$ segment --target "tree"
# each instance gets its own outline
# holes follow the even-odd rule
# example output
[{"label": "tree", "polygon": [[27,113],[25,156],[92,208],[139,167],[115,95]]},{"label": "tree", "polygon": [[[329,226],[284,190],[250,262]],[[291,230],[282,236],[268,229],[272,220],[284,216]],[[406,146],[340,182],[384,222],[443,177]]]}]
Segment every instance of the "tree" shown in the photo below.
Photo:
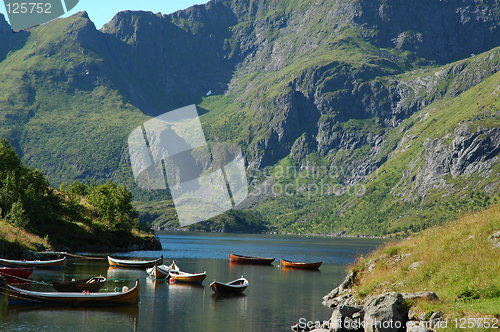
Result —
[{"label": "tree", "polygon": [[4,139],[0,139],[0,202],[1,216],[6,218],[13,208],[15,212],[19,216],[21,206],[23,210],[23,215],[29,222],[22,222],[19,224],[34,226],[38,224],[52,221],[56,211],[59,207],[60,203],[50,187],[48,181],[41,171],[23,166],[13,147]]},{"label": "tree", "polygon": [[87,195],[87,199],[94,209],[100,219],[106,223],[110,229],[118,229],[129,230],[137,224],[138,213],[132,205],[132,195],[125,186],[116,184],[111,182],[108,182],[102,185],[92,187]]}]

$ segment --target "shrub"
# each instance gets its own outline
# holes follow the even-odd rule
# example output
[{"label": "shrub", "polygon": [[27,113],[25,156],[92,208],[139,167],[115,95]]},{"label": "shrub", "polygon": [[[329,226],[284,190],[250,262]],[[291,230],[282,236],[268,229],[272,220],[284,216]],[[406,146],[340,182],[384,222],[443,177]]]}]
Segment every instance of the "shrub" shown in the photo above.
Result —
[{"label": "shrub", "polygon": [[29,220],[26,214],[26,212],[23,206],[22,202],[18,201],[14,203],[13,203],[11,208],[7,216],[7,218],[9,221],[17,226],[24,227],[28,225],[29,224]]}]

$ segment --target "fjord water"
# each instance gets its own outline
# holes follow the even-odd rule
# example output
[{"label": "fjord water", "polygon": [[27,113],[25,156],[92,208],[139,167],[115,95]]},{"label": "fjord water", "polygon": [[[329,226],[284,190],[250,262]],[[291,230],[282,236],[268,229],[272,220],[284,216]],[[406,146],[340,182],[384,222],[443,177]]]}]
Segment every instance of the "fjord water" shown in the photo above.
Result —
[{"label": "fjord water", "polygon": [[[373,239],[330,238],[311,237],[307,238],[284,236],[189,233],[163,233],[158,234],[163,246],[163,251],[139,251],[113,254],[117,256],[142,257],[156,257],[163,255],[167,264],[174,258],[181,269],[190,272],[207,272],[207,278],[202,285],[169,284],[162,280],[154,280],[142,270],[132,269],[109,269],[106,261],[70,261],[60,270],[36,270],[31,278],[39,281],[50,282],[58,280],[100,275],[107,276],[108,282],[103,289],[111,291],[125,285],[132,286],[136,279],[140,279],[141,295],[140,303],[137,307],[69,308],[40,306],[18,307],[6,305],[5,295],[1,297],[0,314],[0,331],[54,331],[61,332],[100,331],[113,332],[136,331],[214,331],[246,331],[250,332],[273,331],[286,331],[302,317],[311,320],[323,320],[329,316],[329,310],[321,305],[322,297],[344,278],[346,265],[352,263],[357,255],[365,254],[381,244],[383,240]],[[230,281],[242,275],[249,279],[250,285],[243,296],[224,298],[216,297],[208,286],[212,280]],[[228,263],[228,253],[278,258],[273,266],[236,265]],[[280,258],[299,261],[324,261],[319,271],[286,270],[278,267]],[[22,285],[27,288],[49,291],[53,290],[48,284]]]}]

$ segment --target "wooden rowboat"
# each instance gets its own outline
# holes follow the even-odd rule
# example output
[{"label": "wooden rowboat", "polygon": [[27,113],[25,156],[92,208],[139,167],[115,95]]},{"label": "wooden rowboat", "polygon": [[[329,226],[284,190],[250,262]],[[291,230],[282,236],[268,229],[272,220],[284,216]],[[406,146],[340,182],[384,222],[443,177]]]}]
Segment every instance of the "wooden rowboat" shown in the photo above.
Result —
[{"label": "wooden rowboat", "polygon": [[32,268],[16,268],[4,267],[0,267],[0,275],[4,277],[6,282],[9,283],[21,283],[31,275],[34,269]]},{"label": "wooden rowboat", "polygon": [[65,263],[66,257],[59,259],[42,261],[40,260],[18,260],[0,259],[0,264],[3,265],[19,267],[33,267],[40,268],[51,267],[55,267],[63,265]]},{"label": "wooden rowboat", "polygon": [[109,256],[107,256],[108,262],[111,267],[128,268],[149,268],[154,266],[155,265],[159,265],[161,264],[163,260],[163,256],[157,259],[153,260],[128,260],[113,258]]},{"label": "wooden rowboat", "polygon": [[152,276],[153,276],[157,279],[163,279],[169,276],[169,271],[174,270],[180,270],[178,266],[176,265],[174,260],[174,262],[170,265],[156,265],[151,268],[146,269],[147,273]]},{"label": "wooden rowboat", "polygon": [[255,257],[232,254],[229,254],[229,256],[230,262],[235,263],[252,264],[267,265],[272,264],[272,263],[275,259],[276,258],[271,258]]},{"label": "wooden rowboat", "polygon": [[102,288],[106,281],[106,277],[98,276],[100,277],[95,277],[84,279],[71,281],[61,282],[53,282],[53,286],[57,291],[62,292],[80,292],[84,291],[95,292],[99,291]]},{"label": "wooden rowboat", "polygon": [[310,263],[300,262],[295,262],[282,259],[281,260],[280,262],[282,267],[288,268],[292,268],[311,269],[317,269],[321,266],[322,262],[314,262]]},{"label": "wooden rowboat", "polygon": [[93,293],[81,292],[40,292],[27,290],[15,287],[11,285],[7,285],[7,290],[9,302],[11,304],[43,304],[60,305],[83,306],[117,305],[126,305],[137,304],[139,301],[139,282],[137,279],[135,286],[127,291],[119,292],[107,292],[103,293],[97,292]]},{"label": "wooden rowboat", "polygon": [[153,276],[157,279],[163,279],[167,277],[168,277],[170,269],[169,268],[167,265],[159,265],[161,266],[156,265],[151,268],[146,269],[147,273],[152,276]]},{"label": "wooden rowboat", "polygon": [[172,270],[169,273],[170,277],[174,282],[187,283],[201,283],[206,277],[206,272],[200,273],[196,273],[194,274],[180,271],[176,271]]},{"label": "wooden rowboat", "polygon": [[214,281],[210,284],[210,288],[216,293],[227,294],[236,294],[241,293],[248,287],[249,283],[247,279],[245,279],[242,275],[242,277],[233,281],[227,283],[217,282],[219,281]]}]

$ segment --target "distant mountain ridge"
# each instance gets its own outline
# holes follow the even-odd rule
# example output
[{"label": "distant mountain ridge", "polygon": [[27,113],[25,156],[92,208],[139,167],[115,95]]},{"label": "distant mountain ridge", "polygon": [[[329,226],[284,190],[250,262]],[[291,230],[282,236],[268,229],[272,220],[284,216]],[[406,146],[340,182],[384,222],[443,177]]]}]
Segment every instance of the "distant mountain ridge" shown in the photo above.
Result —
[{"label": "distant mountain ridge", "polygon": [[[237,142],[244,150],[253,186],[265,179],[264,173],[275,179],[276,164],[305,172],[319,166],[331,170],[335,176],[327,184],[344,186],[365,185],[368,191],[364,197],[322,195],[307,199],[302,192],[319,183],[317,175],[298,184],[293,177],[280,177],[274,182],[283,185],[293,183],[294,197],[263,195],[251,207],[279,231],[310,232],[394,233],[424,227],[455,215],[460,211],[489,205],[498,198],[499,107],[498,89],[500,7],[497,1],[475,0],[448,1],[288,0],[282,1],[216,0],[167,15],[132,11],[120,12],[99,31],[84,12],[15,35],[0,16],[0,135],[9,138],[29,165],[43,169],[55,184],[74,179],[112,179],[129,184],[140,200],[163,197],[169,193],[152,195],[135,189],[128,162],[125,141],[131,130],[148,118],[187,104],[198,103],[205,132],[210,140]],[[448,113],[449,121],[441,117]]]}]

